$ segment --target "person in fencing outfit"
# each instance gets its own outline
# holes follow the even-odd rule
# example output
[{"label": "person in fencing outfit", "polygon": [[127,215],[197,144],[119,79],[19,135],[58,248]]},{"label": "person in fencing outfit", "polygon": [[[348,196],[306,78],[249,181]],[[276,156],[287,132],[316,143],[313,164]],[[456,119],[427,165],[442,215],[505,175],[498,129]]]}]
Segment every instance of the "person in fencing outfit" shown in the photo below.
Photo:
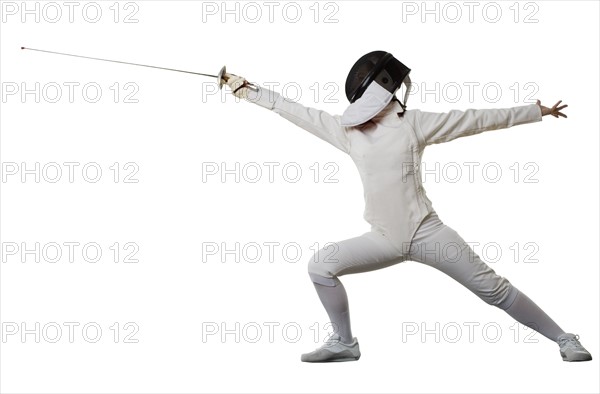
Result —
[{"label": "person in fencing outfit", "polygon": [[[301,356],[301,362],[355,361],[361,356],[357,338],[352,334],[347,293],[340,279],[344,275],[376,270],[409,260],[419,262],[440,270],[464,286],[485,302],[503,310],[518,322],[531,328],[558,344],[560,354],[565,361],[587,361],[593,358],[578,340],[579,336],[562,330],[545,312],[524,293],[482,261],[456,231],[441,221],[427,196],[422,184],[420,166],[425,147],[484,132],[541,121],[543,116],[567,117],[560,111],[568,105],[559,106],[561,101],[549,109],[539,103],[503,109],[453,110],[447,113],[434,113],[406,109],[411,83],[409,75],[411,70],[386,51],[375,51],[362,56],[353,66],[346,80],[345,91],[350,104],[340,117],[287,100],[277,93],[250,83],[244,77],[226,73],[227,83],[234,95],[272,111],[349,155],[357,167],[363,184],[365,204],[364,218],[371,226],[371,230],[357,237],[338,242],[333,264],[322,260],[330,255],[322,250],[314,254],[308,265],[308,274],[334,327],[334,332],[320,348]],[[403,83],[406,89],[402,103],[395,95]]]}]

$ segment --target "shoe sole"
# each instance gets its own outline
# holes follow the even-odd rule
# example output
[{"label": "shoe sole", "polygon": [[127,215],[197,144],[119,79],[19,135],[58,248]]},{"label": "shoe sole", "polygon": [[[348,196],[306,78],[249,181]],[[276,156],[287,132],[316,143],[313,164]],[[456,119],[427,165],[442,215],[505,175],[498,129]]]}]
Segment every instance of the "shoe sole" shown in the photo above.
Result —
[{"label": "shoe sole", "polygon": [[349,357],[333,359],[324,360],[310,361],[305,361],[303,362],[316,363],[320,363],[337,362],[356,361],[360,360],[360,356],[356,356],[358,357]]},{"label": "shoe sole", "polygon": [[584,354],[577,355],[573,355],[571,359],[564,353],[561,352],[561,354],[563,361],[570,362],[592,361],[592,357]]}]

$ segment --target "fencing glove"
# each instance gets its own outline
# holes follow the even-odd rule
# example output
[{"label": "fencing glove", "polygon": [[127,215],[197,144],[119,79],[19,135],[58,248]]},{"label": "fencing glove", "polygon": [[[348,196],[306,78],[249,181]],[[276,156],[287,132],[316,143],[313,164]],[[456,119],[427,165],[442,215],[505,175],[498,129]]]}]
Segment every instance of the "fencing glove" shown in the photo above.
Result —
[{"label": "fencing glove", "polygon": [[246,99],[248,97],[249,85],[248,81],[245,78],[232,74],[227,73],[223,76],[226,81],[227,86],[231,89],[233,95],[238,98],[242,99]]}]

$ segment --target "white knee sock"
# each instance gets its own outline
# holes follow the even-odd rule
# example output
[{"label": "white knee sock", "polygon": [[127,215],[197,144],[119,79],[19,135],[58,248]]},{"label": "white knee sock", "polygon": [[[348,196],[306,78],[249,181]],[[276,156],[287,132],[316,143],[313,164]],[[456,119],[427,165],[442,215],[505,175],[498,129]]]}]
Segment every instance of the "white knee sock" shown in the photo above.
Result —
[{"label": "white knee sock", "polygon": [[336,280],[336,286],[326,286],[313,282],[318,295],[330,319],[334,326],[334,331],[340,335],[342,343],[351,343],[353,340],[350,323],[349,308],[347,294],[344,287],[340,281]]},{"label": "white knee sock", "polygon": [[564,333],[564,332],[545,312],[528,297],[523,293],[519,291],[514,301],[510,307],[505,310],[508,314],[523,325],[530,327],[551,340],[556,342],[558,336]]}]

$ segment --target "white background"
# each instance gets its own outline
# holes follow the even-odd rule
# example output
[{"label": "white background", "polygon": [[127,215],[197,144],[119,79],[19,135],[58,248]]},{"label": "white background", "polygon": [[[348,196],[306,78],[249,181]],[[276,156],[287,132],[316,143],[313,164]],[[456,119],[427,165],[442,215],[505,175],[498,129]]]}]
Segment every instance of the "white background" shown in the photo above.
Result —
[{"label": "white background", "polygon": [[[49,23],[55,12],[39,1],[40,22],[31,14],[21,21],[21,1],[14,16],[3,1],[0,72],[3,85],[0,146],[3,165],[1,228],[3,248],[79,242],[73,264],[64,256],[56,263],[4,253],[1,269],[1,392],[183,392],[598,392],[598,178],[598,2],[496,2],[483,11],[486,2],[478,2],[469,21],[469,8],[463,3],[437,3],[439,22],[434,14],[422,16],[424,4],[393,2],[297,2],[283,10],[286,3],[275,3],[271,24],[266,3],[237,3],[239,13],[221,17],[224,5],[219,1],[203,8],[200,2],[135,1],[134,6],[120,2],[117,24],[112,1],[96,3],[103,12],[99,21],[91,24],[82,17],[83,2],[77,4],[70,24],[67,5],[57,3],[64,14],[57,23]],[[411,94],[409,108],[436,112],[472,108],[505,108],[540,101],[549,107],[562,98],[568,119],[545,116],[542,122],[486,133],[427,148],[424,158],[425,169],[456,163],[464,171],[460,180],[426,178],[424,185],[442,221],[460,233],[493,268],[532,298],[567,331],[577,333],[595,360],[572,364],[561,361],[557,345],[538,334],[527,340],[531,332],[436,270],[411,262],[369,273],[341,277],[349,294],[354,335],[359,339],[363,356],[357,363],[301,364],[300,354],[313,350],[325,339],[327,318],[305,269],[314,246],[354,237],[370,229],[363,219],[362,185],[350,157],[269,111],[224,94],[202,95],[215,86],[211,78],[19,50],[23,46],[213,73],[226,63],[228,70],[256,82],[301,87],[300,103],[338,114],[347,106],[343,86],[348,70],[359,57],[372,50],[388,50],[412,69],[413,83],[429,88],[462,85],[462,97]],[[225,245],[276,242],[273,264],[265,254],[257,263],[208,256],[203,263],[202,245],[211,242]],[[265,172],[258,182],[211,176],[203,182],[203,166],[212,162],[226,165],[277,162],[272,183]],[[7,162],[33,169],[36,163],[61,165],[64,173],[58,182],[7,174]],[[100,262],[88,263],[82,256],[82,244],[98,243],[103,253]],[[100,85],[103,96],[96,104],[87,102],[80,88],[90,82]],[[86,182],[80,170],[88,162],[104,170],[98,183]],[[280,170],[288,162],[303,170],[299,182],[285,181]],[[87,322],[101,326],[102,337],[93,344],[80,331]],[[487,181],[480,170],[488,162],[504,170],[498,182]],[[11,327],[34,329],[39,322],[41,338],[6,334]],[[137,264],[123,263],[126,242],[138,244]],[[7,94],[13,87],[32,89],[39,82],[40,98]],[[503,256],[494,264],[482,250],[483,245],[500,245]],[[281,251],[286,243],[298,243],[302,253],[297,263]],[[137,85],[136,103],[124,103],[127,82]],[[502,88],[496,101],[481,92],[487,82]],[[328,162],[337,165],[336,183],[323,182]],[[524,182],[528,162],[535,163],[537,184]],[[340,86],[331,103],[324,100],[326,82]],[[137,164],[136,183],[123,182],[130,162]],[[228,336],[206,335],[207,326],[233,330]],[[79,162],[71,184],[63,162]],[[54,84],[63,87],[61,100],[50,104]],[[471,183],[464,162],[479,162]],[[53,325],[63,326],[62,337],[53,344]],[[114,264],[111,244],[120,243],[119,262]],[[80,83],[69,103],[67,82]],[[71,344],[65,323],[77,324]],[[470,100],[466,83],[480,83]],[[525,256],[534,250],[537,263],[524,263]],[[114,83],[119,83],[121,96],[114,103]],[[422,328],[439,333],[439,340],[432,334],[420,337]],[[134,10],[137,23],[122,22]],[[521,167],[516,183],[510,166]],[[477,324],[470,342],[467,324]],[[137,327],[133,344],[124,340]],[[121,167],[116,184],[112,164]],[[322,170],[314,182],[313,163]],[[407,336],[407,329],[417,327],[419,333]],[[257,8],[263,17],[252,24]],[[303,14],[292,24],[297,7]],[[121,333],[115,344],[115,322]],[[452,24],[458,8],[463,16]],[[503,13],[493,24],[496,8]],[[274,326],[271,343],[267,324]],[[538,249],[523,247],[531,241]]]}]

